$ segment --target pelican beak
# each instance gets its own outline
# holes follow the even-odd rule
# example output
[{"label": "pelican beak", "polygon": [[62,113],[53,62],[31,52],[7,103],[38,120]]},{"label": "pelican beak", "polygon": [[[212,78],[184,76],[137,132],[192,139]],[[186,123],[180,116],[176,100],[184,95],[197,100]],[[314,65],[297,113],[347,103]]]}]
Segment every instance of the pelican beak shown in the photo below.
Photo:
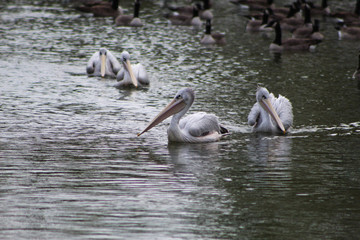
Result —
[{"label": "pelican beak", "polygon": [[282,122],[279,117],[272,105],[269,99],[263,99],[260,103],[263,107],[270,115],[273,119],[284,134],[286,133],[286,131],[284,127]]},{"label": "pelican beak", "polygon": [[129,60],[126,60],[125,65],[130,75],[131,80],[135,87],[138,87],[138,82],[133,72],[131,64]]},{"label": "pelican beak", "polygon": [[101,77],[105,77],[106,65],[106,56],[107,55],[103,54],[101,56],[101,70],[100,68]]},{"label": "pelican beak", "polygon": [[183,99],[175,99],[169,103],[150,123],[141,133],[137,134],[137,136],[140,136],[141,135],[155,126],[172,115],[177,113],[181,111],[186,105],[186,104]]}]

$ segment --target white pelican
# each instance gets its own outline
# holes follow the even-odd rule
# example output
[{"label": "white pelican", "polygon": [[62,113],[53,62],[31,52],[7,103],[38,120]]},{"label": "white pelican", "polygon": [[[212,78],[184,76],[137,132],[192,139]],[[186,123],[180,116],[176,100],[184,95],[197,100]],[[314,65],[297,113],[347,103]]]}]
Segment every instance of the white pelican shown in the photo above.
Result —
[{"label": "white pelican", "polygon": [[142,64],[140,63],[133,65],[130,62],[130,54],[126,51],[125,51],[121,53],[121,61],[123,65],[123,68],[118,72],[117,76],[117,80],[120,81],[114,86],[117,87],[122,87],[133,86],[137,87],[143,85],[148,85],[149,83],[149,79],[146,71]]},{"label": "white pelican", "polygon": [[253,131],[258,132],[269,132],[278,133],[280,132],[285,134],[288,129],[292,126],[293,122],[293,118],[292,107],[291,102],[287,98],[280,95],[277,98],[265,88],[259,87],[257,90],[256,95],[257,103],[255,103],[250,112],[248,116],[248,124],[253,126]]},{"label": "white pelican", "polygon": [[90,59],[89,60],[87,64],[86,70],[88,75],[92,76],[111,77],[116,77],[116,75],[121,68],[121,66],[117,59],[113,56],[111,52],[105,48],[100,48],[100,50],[94,53]]},{"label": "white pelican", "polygon": [[172,142],[186,142],[190,143],[211,142],[217,141],[225,134],[229,131],[220,124],[217,117],[213,114],[209,114],[202,112],[195,113],[181,119],[191,106],[193,103],[195,96],[194,91],[190,88],[186,88],[179,91],[171,102],[162,110],[138,136],[139,136],[152,128],[164,120],[172,115],[174,115],[171,121],[170,126],[167,131],[168,135],[168,140]]}]

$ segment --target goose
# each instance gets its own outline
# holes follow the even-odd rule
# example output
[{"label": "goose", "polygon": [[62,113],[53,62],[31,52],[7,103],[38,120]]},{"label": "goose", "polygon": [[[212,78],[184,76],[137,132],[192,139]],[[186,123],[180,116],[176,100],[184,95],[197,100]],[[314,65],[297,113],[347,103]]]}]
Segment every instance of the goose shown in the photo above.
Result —
[{"label": "goose", "polygon": [[140,5],[140,0],[135,0],[134,7],[134,14],[132,15],[121,15],[117,17],[116,16],[115,23],[118,26],[123,26],[140,27],[144,25],[139,17]]},{"label": "goose", "polygon": [[331,10],[328,4],[327,0],[322,0],[321,5],[316,5],[312,2],[308,2],[306,3],[310,6],[312,15],[326,15],[326,16],[330,15],[331,11]]},{"label": "goose", "polygon": [[344,26],[336,27],[336,28],[338,31],[338,36],[341,41],[341,39],[348,40],[359,40],[360,38],[360,27],[347,27],[345,24]]},{"label": "goose", "polygon": [[173,25],[186,25],[190,26],[191,25],[195,27],[201,27],[202,23],[202,22],[199,16],[199,11],[197,7],[195,6],[193,6],[193,14],[192,16],[177,14],[170,14],[166,15],[166,16]]},{"label": "goose", "polygon": [[94,17],[116,17],[119,15],[123,14],[123,11],[121,7],[119,7],[119,1],[117,0],[112,0],[111,2],[97,1],[92,1],[88,3],[84,3],[84,4],[80,6],[76,6],[75,9],[79,11],[89,13],[93,13]]},{"label": "goose", "polygon": [[293,38],[307,38],[314,39],[322,41],[324,39],[324,35],[319,32],[319,22],[321,22],[317,19],[315,19],[312,28],[306,27],[301,27],[295,30],[292,35]]},{"label": "goose", "polygon": [[331,13],[330,16],[334,18],[338,19],[338,21],[345,22],[350,22],[359,20],[360,12],[360,0],[357,0],[356,3],[355,7],[354,12],[342,11]]},{"label": "goose", "polygon": [[267,25],[269,17],[269,13],[267,9],[265,9],[261,20],[253,19],[254,20],[249,20],[246,26],[246,31],[249,32],[255,32],[264,31],[272,28],[266,28],[265,26]]},{"label": "goose", "polygon": [[316,45],[320,42],[319,40],[309,39],[304,39],[290,38],[283,40],[282,41],[282,36],[281,27],[279,22],[276,22],[275,27],[275,37],[274,41],[270,44],[269,49],[272,52],[281,52],[285,50],[288,51],[299,51],[310,50],[314,50]]},{"label": "goose", "polygon": [[[294,31],[298,28],[301,27],[306,27],[312,29],[311,12],[310,7],[307,5],[305,5],[304,10],[304,19],[296,17],[288,17],[281,20],[281,26],[282,30],[287,31],[293,32]],[[289,11],[292,13],[297,10],[294,9],[294,10]],[[291,7],[294,8],[294,7],[295,6]]]},{"label": "goose", "polygon": [[212,33],[211,30],[211,20],[206,20],[206,29],[205,33],[200,42],[200,43],[205,45],[218,44],[226,44],[225,35],[225,34],[217,32],[216,33]]}]

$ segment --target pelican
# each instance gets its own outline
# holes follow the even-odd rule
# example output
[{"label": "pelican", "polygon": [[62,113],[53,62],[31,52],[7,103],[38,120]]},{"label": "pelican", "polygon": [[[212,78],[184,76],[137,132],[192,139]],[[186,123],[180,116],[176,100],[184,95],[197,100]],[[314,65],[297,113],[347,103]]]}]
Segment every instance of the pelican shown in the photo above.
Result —
[{"label": "pelican", "polygon": [[171,142],[183,142],[192,143],[211,142],[218,141],[223,135],[228,133],[228,130],[221,125],[220,124],[217,117],[213,114],[209,114],[202,112],[195,113],[181,119],[191,106],[193,104],[195,96],[194,91],[190,88],[184,88],[186,89],[179,90],[172,101],[162,110],[138,136],[139,136],[152,128],[167,118],[173,115],[170,125],[167,131],[168,135],[168,140]]},{"label": "pelican", "polygon": [[140,5],[140,0],[135,0],[134,7],[134,14],[132,15],[122,15],[118,16],[115,20],[116,25],[119,26],[123,26],[140,27],[144,25],[139,17]]},{"label": "pelican", "polygon": [[116,75],[121,68],[121,66],[117,59],[113,56],[111,52],[105,48],[100,48],[100,50],[94,53],[90,59],[89,60],[87,64],[86,70],[88,75],[93,76],[97,76],[106,77],[104,76],[112,77],[116,77]]},{"label": "pelican", "polygon": [[264,87],[258,87],[256,94],[257,103],[255,103],[250,112],[248,116],[248,124],[253,127],[253,131],[258,132],[264,132],[281,133],[285,134],[287,130],[291,127],[293,123],[293,119],[292,106],[290,101],[286,97],[279,95],[277,98]]},{"label": "pelican", "polygon": [[137,87],[140,85],[148,85],[149,83],[149,79],[146,71],[142,64],[140,63],[133,65],[130,62],[130,54],[126,51],[125,51],[121,53],[121,61],[123,65],[123,68],[118,72],[117,76],[117,80],[120,81],[114,86],[117,87],[133,86]]}]

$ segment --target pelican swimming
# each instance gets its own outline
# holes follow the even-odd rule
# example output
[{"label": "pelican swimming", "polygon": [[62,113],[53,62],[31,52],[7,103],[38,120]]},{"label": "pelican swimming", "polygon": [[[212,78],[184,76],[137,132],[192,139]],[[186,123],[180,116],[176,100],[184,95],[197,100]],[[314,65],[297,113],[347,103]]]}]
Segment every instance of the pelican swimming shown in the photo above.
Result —
[{"label": "pelican swimming", "polygon": [[94,53],[90,59],[89,60],[87,64],[86,70],[88,75],[92,76],[111,77],[116,77],[116,75],[121,68],[121,66],[117,59],[113,56],[111,52],[105,48],[100,48],[100,50]]},{"label": "pelican swimming", "polygon": [[152,128],[167,118],[173,115],[170,125],[167,131],[169,141],[174,142],[186,142],[191,143],[212,142],[217,141],[225,134],[229,131],[220,124],[217,117],[213,114],[209,114],[202,112],[195,113],[181,119],[193,104],[195,96],[194,91],[190,88],[186,88],[177,92],[173,100],[162,110],[138,136],[139,136]]},{"label": "pelican swimming", "polygon": [[120,56],[123,67],[118,73],[116,78],[119,82],[114,86],[116,87],[120,87],[133,86],[137,87],[143,85],[148,85],[149,83],[149,78],[147,73],[145,69],[141,63],[136,64],[132,65],[130,62],[130,55],[127,51],[123,51]]},{"label": "pelican swimming", "polygon": [[291,127],[293,123],[293,119],[292,106],[290,101],[286,97],[279,95],[277,98],[264,87],[258,87],[256,94],[257,103],[255,103],[250,112],[248,116],[248,124],[253,127],[253,131],[258,132],[264,132],[281,133],[285,134],[287,130]]}]

